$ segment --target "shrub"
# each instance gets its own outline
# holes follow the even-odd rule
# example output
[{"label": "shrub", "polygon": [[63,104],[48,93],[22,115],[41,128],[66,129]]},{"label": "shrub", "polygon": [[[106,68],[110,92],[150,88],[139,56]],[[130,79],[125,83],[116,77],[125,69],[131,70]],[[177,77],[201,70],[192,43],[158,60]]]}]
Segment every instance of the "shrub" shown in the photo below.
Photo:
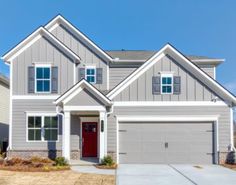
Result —
[{"label": "shrub", "polygon": [[68,166],[68,163],[64,157],[57,157],[55,160],[56,166]]},{"label": "shrub", "polygon": [[109,156],[105,156],[102,160],[101,163],[102,165],[111,166],[115,164],[115,163],[112,158],[112,157],[108,155]]}]

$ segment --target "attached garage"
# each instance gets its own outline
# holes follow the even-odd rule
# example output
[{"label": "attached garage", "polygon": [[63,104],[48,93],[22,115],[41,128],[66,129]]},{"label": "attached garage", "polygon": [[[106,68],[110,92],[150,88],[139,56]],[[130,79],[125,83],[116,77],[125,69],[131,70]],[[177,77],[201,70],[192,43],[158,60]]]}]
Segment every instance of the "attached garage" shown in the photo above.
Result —
[{"label": "attached garage", "polygon": [[214,126],[213,122],[182,122],[170,123],[148,122],[120,122],[118,132],[119,130],[119,163],[129,163],[146,164],[150,163],[171,164],[185,164],[189,163],[196,164],[210,164],[215,163],[215,157],[214,153],[215,149],[214,138]]}]

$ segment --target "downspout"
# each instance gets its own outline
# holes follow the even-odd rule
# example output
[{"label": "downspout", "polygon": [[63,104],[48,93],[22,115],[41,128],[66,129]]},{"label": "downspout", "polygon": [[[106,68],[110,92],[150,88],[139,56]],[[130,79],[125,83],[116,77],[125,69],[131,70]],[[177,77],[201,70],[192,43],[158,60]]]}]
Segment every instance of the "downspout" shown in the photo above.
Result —
[{"label": "downspout", "polygon": [[59,111],[59,107],[57,105],[56,107],[56,111],[57,115],[63,116],[62,117],[62,130],[63,128],[62,136],[62,158],[64,154],[63,153],[64,153],[63,150],[65,143],[64,145],[63,133],[64,135],[63,131],[64,133],[64,127],[63,129],[64,125],[64,113],[63,113]]}]

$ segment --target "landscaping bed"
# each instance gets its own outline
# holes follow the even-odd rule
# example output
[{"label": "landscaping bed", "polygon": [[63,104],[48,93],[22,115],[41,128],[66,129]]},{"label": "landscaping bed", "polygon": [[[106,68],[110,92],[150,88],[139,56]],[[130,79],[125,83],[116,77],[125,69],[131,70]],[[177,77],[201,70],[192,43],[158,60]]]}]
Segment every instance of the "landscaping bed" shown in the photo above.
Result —
[{"label": "landscaping bed", "polygon": [[236,164],[222,164],[222,166],[236,171]]},{"label": "landscaping bed", "polygon": [[45,172],[54,171],[69,170],[70,168],[69,166],[63,158],[58,158],[54,161],[47,158],[31,157],[33,158],[27,159],[16,158],[8,159],[0,159],[0,170],[20,171],[23,172]]},{"label": "landscaping bed", "polygon": [[95,168],[102,169],[117,169],[117,164],[113,164],[109,166],[109,165],[98,164],[93,166],[97,167]]}]

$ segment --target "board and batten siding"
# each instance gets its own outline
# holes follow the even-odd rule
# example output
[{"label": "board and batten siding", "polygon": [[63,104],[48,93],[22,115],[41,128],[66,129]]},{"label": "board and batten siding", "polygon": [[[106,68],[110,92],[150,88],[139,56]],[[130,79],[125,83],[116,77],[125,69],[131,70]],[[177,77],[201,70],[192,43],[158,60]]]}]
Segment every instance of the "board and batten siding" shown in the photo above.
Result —
[{"label": "board and batten siding", "polygon": [[12,63],[13,67],[13,95],[28,95],[28,67],[38,63],[39,64],[50,64],[58,67],[58,94],[62,94],[72,86],[74,82],[74,62],[59,50],[51,43],[43,37],[42,37],[14,59]]},{"label": "board and batten siding", "polygon": [[219,141],[219,148],[220,152],[227,152],[230,144],[230,108],[226,106],[177,106],[179,107],[173,106],[156,106],[158,107],[150,106],[144,106],[146,107],[138,106],[126,107],[114,107],[114,112],[108,116],[108,122],[107,126],[108,132],[107,138],[108,152],[116,152],[117,144],[117,128],[116,117],[123,116],[156,116],[160,115],[169,117],[170,116],[212,116],[219,115],[218,121]]},{"label": "board and batten siding", "polygon": [[109,76],[110,80],[109,85],[110,83],[110,89],[114,88],[117,85],[127,77],[138,68],[132,68],[128,67],[130,68],[118,67],[113,67],[109,69]]},{"label": "board and batten siding", "polygon": [[[181,66],[173,59],[169,56],[165,56],[154,64],[153,66],[146,71],[137,79],[133,82],[114,98],[115,101],[211,101],[215,97],[213,93],[204,85]],[[167,72],[173,73],[173,76],[181,76],[181,92],[179,95],[171,94],[167,94],[153,95],[152,90],[152,77],[160,75],[160,72]]]},{"label": "board and batten siding", "polygon": [[[54,149],[58,150],[62,150],[62,118],[59,119],[59,138],[57,142],[47,142],[35,141],[37,142],[31,141],[27,142],[27,119],[26,121],[27,116],[26,112],[30,113],[35,112],[36,114],[39,113],[56,113],[56,109],[54,103],[53,105],[53,100],[13,100],[12,123],[12,150],[47,150],[49,149],[54,150]],[[80,127],[79,125],[80,121],[78,116],[71,115],[71,150],[79,150],[79,146],[80,139],[79,141],[80,133]]]},{"label": "board and batten siding", "polygon": [[87,47],[77,38],[65,28],[61,26],[59,26],[52,30],[52,34],[55,36],[69,48],[81,58],[81,64],[79,64],[76,68],[76,79],[78,82],[78,68],[83,68],[87,65],[88,66],[96,66],[96,68],[102,68],[103,70],[103,75],[102,84],[94,84],[94,86],[100,90],[108,90],[107,87],[107,62],[103,61],[100,57],[93,52]]}]

